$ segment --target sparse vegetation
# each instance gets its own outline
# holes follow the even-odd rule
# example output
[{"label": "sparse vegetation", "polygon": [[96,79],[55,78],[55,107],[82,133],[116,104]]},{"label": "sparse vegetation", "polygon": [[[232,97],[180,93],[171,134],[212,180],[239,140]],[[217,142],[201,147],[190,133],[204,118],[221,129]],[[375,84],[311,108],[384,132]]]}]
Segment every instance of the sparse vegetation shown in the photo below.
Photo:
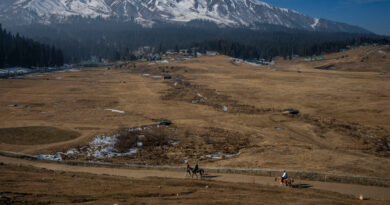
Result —
[{"label": "sparse vegetation", "polygon": [[34,145],[47,144],[75,139],[81,135],[78,132],[60,129],[55,127],[35,126],[30,127],[22,127],[4,128],[0,128],[0,142],[3,143],[19,145]]}]

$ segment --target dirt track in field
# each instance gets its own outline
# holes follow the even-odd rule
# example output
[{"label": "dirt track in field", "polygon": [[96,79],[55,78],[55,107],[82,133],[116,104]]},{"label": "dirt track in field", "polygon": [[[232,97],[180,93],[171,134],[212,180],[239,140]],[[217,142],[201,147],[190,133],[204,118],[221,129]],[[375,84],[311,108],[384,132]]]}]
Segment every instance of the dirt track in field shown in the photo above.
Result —
[{"label": "dirt track in field", "polygon": [[[190,178],[183,172],[155,170],[131,169],[107,168],[73,166],[54,163],[49,163],[33,161],[11,158],[0,156],[0,162],[7,164],[29,166],[40,168],[44,168],[49,170],[71,172],[78,172],[102,175],[122,176],[130,178],[141,179],[145,179],[151,177],[182,179]],[[330,191],[348,195],[352,195],[356,197],[362,194],[366,197],[377,200],[390,200],[390,188],[347,184],[333,183],[298,180],[294,184],[299,184],[305,187],[326,191]],[[218,174],[211,174],[205,179],[208,180],[235,183],[244,183],[264,185],[271,185],[280,186],[281,190],[285,188],[274,181],[274,177],[252,176],[236,174]]]}]

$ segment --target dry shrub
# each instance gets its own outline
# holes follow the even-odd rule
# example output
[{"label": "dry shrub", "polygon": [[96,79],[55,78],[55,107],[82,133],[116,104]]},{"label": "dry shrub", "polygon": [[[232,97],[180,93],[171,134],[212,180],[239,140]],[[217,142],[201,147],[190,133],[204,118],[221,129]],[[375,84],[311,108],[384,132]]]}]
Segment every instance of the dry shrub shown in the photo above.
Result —
[{"label": "dry shrub", "polygon": [[249,138],[237,132],[231,131],[226,130],[218,128],[209,128],[208,132],[203,139],[206,144],[210,144],[213,146],[214,152],[218,152],[220,151],[226,154],[233,154],[238,153],[240,149],[244,148],[249,145]]},{"label": "dry shrub", "polygon": [[115,143],[115,148],[120,152],[127,152],[129,149],[137,146],[137,143],[139,132],[129,132],[126,130],[121,130],[119,133],[117,140],[118,140],[116,144]]},{"label": "dry shrub", "polygon": [[143,142],[143,147],[157,147],[161,146],[168,145],[169,139],[169,130],[166,128],[161,128],[157,129],[152,129],[145,131],[142,133],[145,137],[139,140]]}]

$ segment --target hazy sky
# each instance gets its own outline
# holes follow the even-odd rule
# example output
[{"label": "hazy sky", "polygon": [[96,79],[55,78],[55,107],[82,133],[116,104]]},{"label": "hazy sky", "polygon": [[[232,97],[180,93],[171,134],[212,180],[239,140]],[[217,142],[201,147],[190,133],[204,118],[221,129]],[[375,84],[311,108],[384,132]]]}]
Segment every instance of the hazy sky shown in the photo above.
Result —
[{"label": "hazy sky", "polygon": [[390,35],[390,0],[260,0],[275,6],[285,8],[292,9],[314,17],[327,19],[346,23],[354,25],[360,26],[376,33],[381,34]]}]

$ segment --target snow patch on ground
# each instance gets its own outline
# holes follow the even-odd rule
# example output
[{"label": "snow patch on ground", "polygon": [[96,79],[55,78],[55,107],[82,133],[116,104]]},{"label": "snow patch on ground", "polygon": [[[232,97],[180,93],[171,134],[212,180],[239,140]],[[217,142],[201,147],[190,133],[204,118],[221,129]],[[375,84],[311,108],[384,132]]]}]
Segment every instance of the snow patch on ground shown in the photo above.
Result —
[{"label": "snow patch on ground", "polygon": [[216,153],[218,154],[214,154],[206,155],[206,158],[214,159],[219,160],[226,159],[239,156],[240,154],[240,152],[239,152],[235,154],[227,154],[225,155],[220,152]]},{"label": "snow patch on ground", "polygon": [[63,160],[60,154],[53,155],[47,154],[48,155],[42,154],[38,155],[37,154],[37,159],[40,160],[48,160],[57,161],[61,161]]},{"label": "snow patch on ground", "polygon": [[[140,140],[137,143],[137,147],[130,148],[127,152],[122,153],[118,151],[115,147],[116,143],[117,143],[119,134],[116,134],[112,136],[102,135],[98,135],[86,146],[77,149],[73,148],[64,153],[60,152],[54,155],[46,154],[42,154],[35,156],[40,160],[44,160],[61,161],[65,158],[77,159],[78,157],[82,157],[102,159],[131,155],[135,154],[142,148],[143,144]],[[168,127],[165,125],[161,125],[152,125],[140,127],[130,128],[126,131],[131,132],[141,131],[155,128]],[[169,144],[174,146],[180,143],[179,141],[169,140]],[[138,140],[146,137],[143,135],[138,135]]]},{"label": "snow patch on ground", "polygon": [[181,143],[180,142],[180,141],[169,140],[168,143],[171,145],[175,146]]},{"label": "snow patch on ground", "polygon": [[253,66],[262,66],[259,64],[246,61],[244,61],[245,63]]},{"label": "snow patch on ground", "polygon": [[226,106],[222,106],[222,110],[225,112],[229,111],[228,110],[228,107]]},{"label": "snow patch on ground", "polygon": [[123,114],[126,112],[124,111],[112,109],[106,109],[104,110],[111,111],[117,113]]},{"label": "snow patch on ground", "polygon": [[222,159],[221,154],[219,151],[217,154],[206,155],[207,158],[221,160]]}]

